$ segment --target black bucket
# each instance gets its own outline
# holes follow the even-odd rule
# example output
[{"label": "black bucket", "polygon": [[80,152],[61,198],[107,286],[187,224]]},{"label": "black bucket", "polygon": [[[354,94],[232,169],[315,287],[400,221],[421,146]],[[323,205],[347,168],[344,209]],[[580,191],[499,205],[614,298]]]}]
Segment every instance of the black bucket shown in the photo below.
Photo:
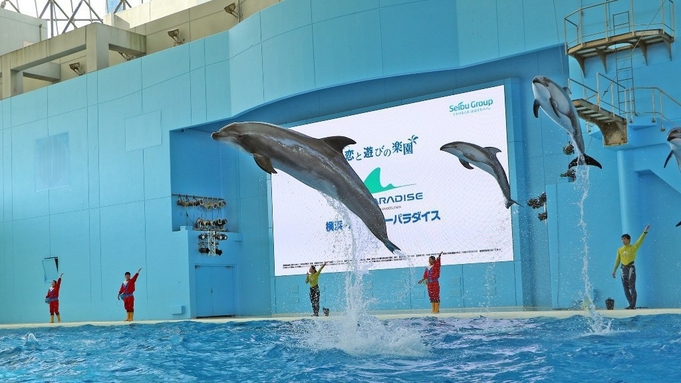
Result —
[{"label": "black bucket", "polygon": [[606,309],[609,310],[613,310],[614,308],[614,299],[611,298],[607,298],[605,301],[606,305]]}]

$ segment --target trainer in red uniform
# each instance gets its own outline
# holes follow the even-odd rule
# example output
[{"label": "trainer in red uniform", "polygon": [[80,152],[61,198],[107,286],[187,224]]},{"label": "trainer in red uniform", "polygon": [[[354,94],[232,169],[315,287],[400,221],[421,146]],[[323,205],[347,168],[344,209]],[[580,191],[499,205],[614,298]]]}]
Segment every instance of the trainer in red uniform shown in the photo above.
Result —
[{"label": "trainer in red uniform", "polygon": [[423,279],[419,280],[419,284],[426,282],[429,296],[432,308],[432,313],[439,313],[440,299],[440,287],[439,282],[441,262],[441,256],[444,252],[441,252],[436,259],[433,255],[429,257],[429,265],[424,272]]},{"label": "trainer in red uniform", "polygon": [[122,299],[124,303],[124,307],[127,313],[127,319],[124,321],[133,321],[134,313],[134,298],[135,284],[140,272],[142,268],[141,267],[131,279],[130,271],[125,273],[125,279],[122,284],[119,290],[118,297],[119,300]]},{"label": "trainer in red uniform", "polygon": [[54,323],[54,315],[56,315],[58,322],[62,322],[61,321],[59,310],[59,294],[61,282],[63,274],[62,272],[57,281],[53,280],[51,286],[48,290],[46,295],[45,302],[49,304],[50,316],[50,323]]}]

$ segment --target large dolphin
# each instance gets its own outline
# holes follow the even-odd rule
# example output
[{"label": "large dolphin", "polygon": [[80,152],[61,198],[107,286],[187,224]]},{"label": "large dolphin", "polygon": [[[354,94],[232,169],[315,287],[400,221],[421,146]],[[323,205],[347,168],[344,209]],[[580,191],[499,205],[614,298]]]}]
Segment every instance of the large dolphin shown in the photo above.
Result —
[{"label": "large dolphin", "polygon": [[681,128],[677,127],[669,131],[667,138],[671,150],[665,161],[664,166],[665,168],[673,155],[675,157],[677,164],[681,171]]},{"label": "large dolphin", "polygon": [[495,178],[500,187],[505,199],[505,205],[507,209],[513,204],[519,204],[510,198],[510,186],[505,172],[496,156],[501,150],[494,147],[481,147],[475,144],[460,141],[456,141],[444,145],[439,149],[452,154],[459,158],[462,165],[468,169],[473,169],[472,164],[490,174]]},{"label": "large dolphin", "polygon": [[277,173],[275,168],[280,169],[303,183],[339,201],[362,220],[373,234],[392,252],[400,249],[388,239],[384,215],[372,195],[350,165],[343,154],[344,147],[357,142],[347,137],[335,136],[317,139],[295,131],[271,124],[259,122],[234,122],[211,134],[213,139],[236,147],[252,155],[257,165],[266,172],[272,174]]},{"label": "large dolphin", "polygon": [[596,166],[602,168],[600,163],[585,153],[584,143],[581,128],[576,110],[566,90],[548,78],[543,76],[536,76],[532,81],[532,88],[535,100],[534,101],[533,110],[535,117],[539,118],[538,111],[541,106],[547,116],[568,132],[578,152],[578,157],[570,162],[569,168],[578,165],[584,164]]}]

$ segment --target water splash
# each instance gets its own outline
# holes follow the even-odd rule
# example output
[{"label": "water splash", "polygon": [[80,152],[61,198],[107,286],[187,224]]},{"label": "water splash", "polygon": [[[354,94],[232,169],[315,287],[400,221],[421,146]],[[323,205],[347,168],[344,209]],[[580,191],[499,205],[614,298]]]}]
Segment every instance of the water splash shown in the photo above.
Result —
[{"label": "water splash", "polygon": [[[299,340],[307,348],[316,351],[337,349],[354,356],[369,355],[417,356],[429,355],[429,348],[422,339],[422,335],[416,330],[401,326],[398,321],[381,321],[367,313],[373,299],[366,297],[364,293],[364,279],[372,267],[372,263],[365,259],[375,249],[372,243],[381,246],[360,220],[341,205],[330,198],[329,202],[343,217],[343,221],[349,223],[353,240],[338,246],[336,250],[343,250],[346,255],[347,271],[345,277],[345,312],[326,320],[312,320],[295,323],[296,333],[303,336]],[[309,334],[323,334],[323,337],[309,336]],[[400,252],[398,256],[411,259]],[[406,286],[407,295],[412,287]]]},{"label": "water splash", "polygon": [[577,181],[576,185],[582,192],[580,200],[578,204],[580,211],[580,220],[578,224],[581,234],[582,246],[582,267],[581,274],[584,284],[582,307],[585,312],[590,332],[594,334],[603,334],[611,332],[611,320],[606,320],[602,315],[597,312],[594,302],[593,289],[588,273],[589,265],[589,245],[588,247],[589,234],[586,222],[584,218],[585,214],[584,205],[588,196],[590,184],[589,179],[589,167],[585,165],[583,166],[578,166],[576,170],[577,176]]}]

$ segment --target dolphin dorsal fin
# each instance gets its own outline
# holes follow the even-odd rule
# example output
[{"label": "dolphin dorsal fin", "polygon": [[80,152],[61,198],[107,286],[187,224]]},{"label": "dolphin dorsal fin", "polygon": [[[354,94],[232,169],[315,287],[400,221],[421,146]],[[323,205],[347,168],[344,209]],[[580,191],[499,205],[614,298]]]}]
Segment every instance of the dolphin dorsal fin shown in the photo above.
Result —
[{"label": "dolphin dorsal fin", "polygon": [[491,154],[496,155],[496,154],[501,152],[501,150],[495,147],[485,147],[485,151],[486,150],[491,153]]},{"label": "dolphin dorsal fin", "polygon": [[337,152],[343,153],[343,149],[348,145],[357,144],[353,139],[343,136],[331,136],[320,139],[324,142]]},{"label": "dolphin dorsal fin", "polygon": [[565,86],[567,87],[563,87],[563,88],[568,95],[571,95],[571,91],[569,87]]},{"label": "dolphin dorsal fin", "polygon": [[269,157],[262,155],[258,154],[254,154],[253,156],[257,165],[263,170],[268,173],[271,174],[275,174],[277,173],[273,166]]}]

